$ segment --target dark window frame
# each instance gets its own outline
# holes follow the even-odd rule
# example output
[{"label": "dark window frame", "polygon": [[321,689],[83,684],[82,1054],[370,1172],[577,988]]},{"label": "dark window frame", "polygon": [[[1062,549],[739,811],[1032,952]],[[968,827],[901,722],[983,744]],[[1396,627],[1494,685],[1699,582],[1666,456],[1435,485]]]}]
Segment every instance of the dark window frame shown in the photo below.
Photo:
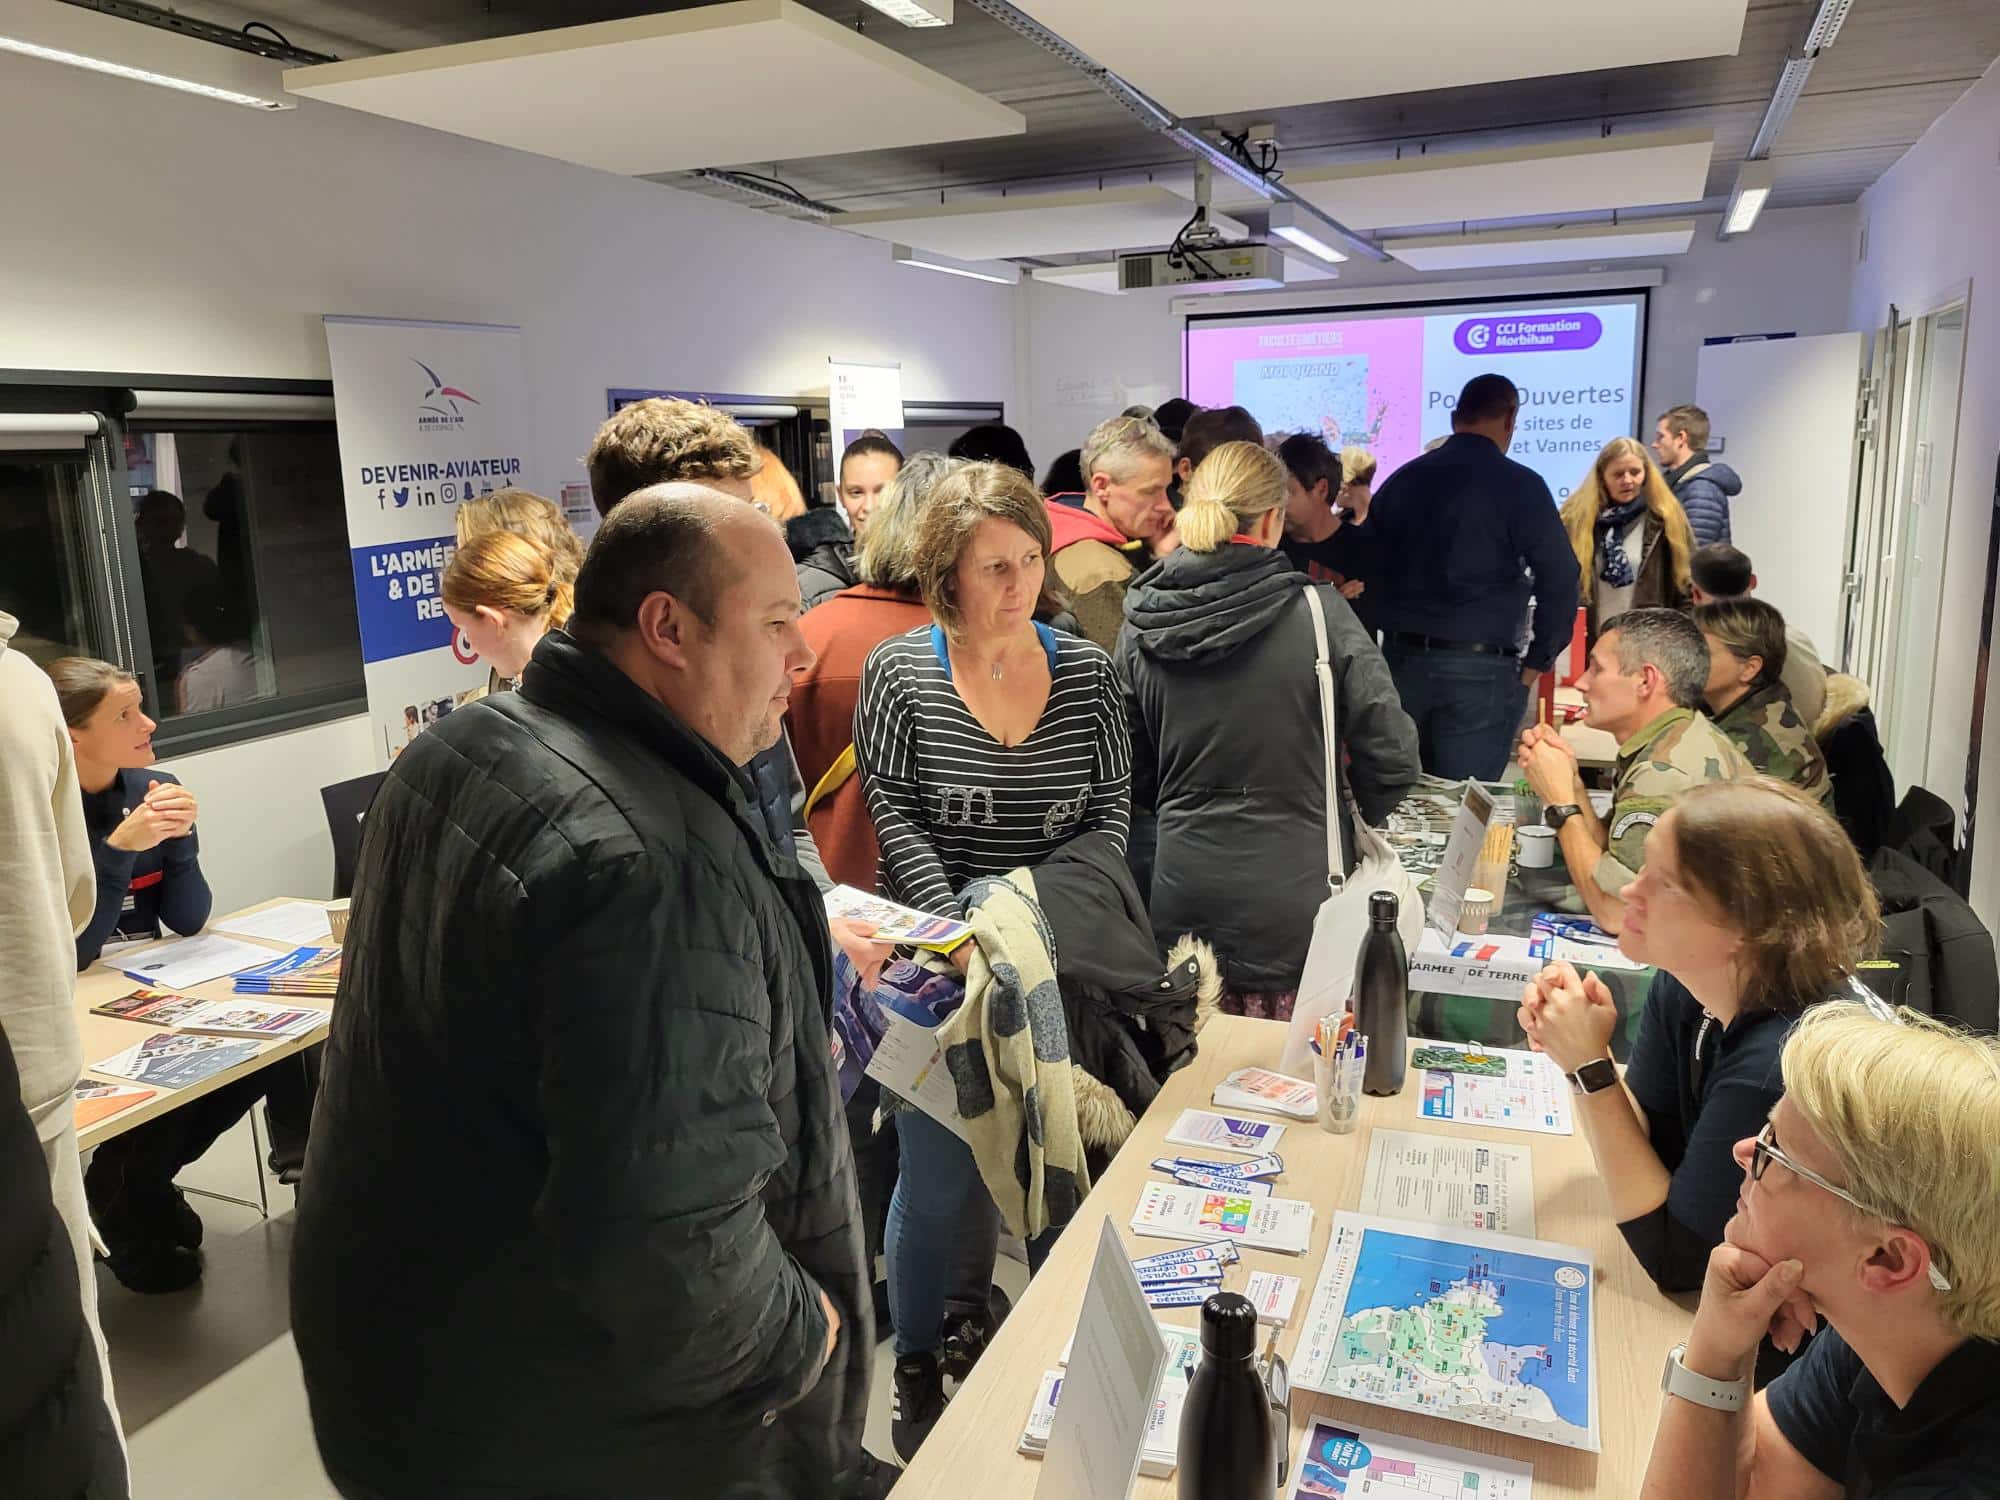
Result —
[{"label": "dark window frame", "polygon": [[[90,563],[92,621],[114,645],[113,659],[140,680],[147,710],[161,725],[155,737],[156,755],[163,759],[239,744],[366,713],[365,678],[221,709],[163,719],[145,602],[140,591],[138,537],[131,505],[113,503],[107,516],[84,516],[85,525],[109,530],[104,556]],[[291,395],[333,398],[331,381],[147,374],[0,369],[0,408],[27,413],[97,413],[104,427],[95,442],[102,445],[112,498],[123,499],[130,489],[124,454],[137,391],[175,391],[252,396]],[[209,430],[224,431],[283,430],[295,422],[252,414],[236,420],[222,414],[197,418],[140,419],[136,424],[141,431]]]}]

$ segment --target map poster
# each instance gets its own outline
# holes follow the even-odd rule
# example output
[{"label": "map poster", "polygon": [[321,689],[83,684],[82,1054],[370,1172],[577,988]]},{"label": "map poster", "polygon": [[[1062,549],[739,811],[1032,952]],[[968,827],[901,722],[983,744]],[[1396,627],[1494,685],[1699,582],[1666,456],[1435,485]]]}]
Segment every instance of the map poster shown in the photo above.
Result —
[{"label": "map poster", "polygon": [[1433,1445],[1365,1429],[1345,1427],[1324,1418],[1313,1419],[1301,1444],[1293,1482],[1285,1500],[1318,1500],[1322,1497],[1376,1496],[1386,1500],[1531,1500],[1532,1468],[1520,1462]]},{"label": "map poster", "polygon": [[1595,1452],[1600,1450],[1592,1307],[1594,1267],[1588,1252],[1554,1243],[1467,1231],[1441,1235],[1434,1225],[1339,1212],[1291,1367],[1294,1386]]}]

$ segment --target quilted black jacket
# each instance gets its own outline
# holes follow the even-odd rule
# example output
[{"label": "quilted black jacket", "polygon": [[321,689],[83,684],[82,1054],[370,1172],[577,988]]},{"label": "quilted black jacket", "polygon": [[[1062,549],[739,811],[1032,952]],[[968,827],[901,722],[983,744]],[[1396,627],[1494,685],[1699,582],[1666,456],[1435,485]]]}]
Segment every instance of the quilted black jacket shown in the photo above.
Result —
[{"label": "quilted black jacket", "polygon": [[[828,1496],[855,1460],[865,1412],[872,1325],[853,1172],[829,1046],[830,949],[819,895],[792,859],[773,850],[735,769],[600,655],[555,632],[539,645],[518,692],[462,709],[401,753],[370,813],[358,870],[347,956],[305,1173],[293,1270],[293,1320],[320,1450],[334,1482],[390,1497]],[[826,1364],[822,1287],[841,1313],[840,1347]]]}]

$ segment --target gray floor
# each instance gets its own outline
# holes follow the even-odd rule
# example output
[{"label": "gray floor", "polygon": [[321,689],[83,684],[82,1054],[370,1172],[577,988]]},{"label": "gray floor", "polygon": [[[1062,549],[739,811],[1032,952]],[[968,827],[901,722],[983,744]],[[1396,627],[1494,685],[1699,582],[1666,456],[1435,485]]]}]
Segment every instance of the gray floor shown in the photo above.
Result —
[{"label": "gray floor", "polygon": [[[98,1270],[103,1319],[131,1451],[136,1500],[337,1500],[314,1449],[298,1361],[289,1328],[287,1278],[291,1239],[291,1194],[266,1176],[273,1216],[204,1196],[192,1199],[205,1222],[206,1274],[198,1287],[170,1296],[139,1296],[123,1289],[100,1263]],[[181,1176],[181,1184],[255,1200],[257,1170],[247,1125],[239,1124]],[[892,1357],[885,1341],[878,1351],[865,1442],[871,1451],[888,1457]],[[1017,1300],[1027,1281],[1025,1265],[1003,1253],[995,1278]]]}]

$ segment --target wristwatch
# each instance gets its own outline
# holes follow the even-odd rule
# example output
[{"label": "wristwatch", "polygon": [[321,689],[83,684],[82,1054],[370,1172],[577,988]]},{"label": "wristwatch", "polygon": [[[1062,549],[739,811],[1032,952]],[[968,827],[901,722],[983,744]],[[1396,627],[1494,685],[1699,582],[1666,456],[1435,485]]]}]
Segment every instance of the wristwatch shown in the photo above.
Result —
[{"label": "wristwatch", "polygon": [[1683,1362],[1686,1345],[1682,1342],[1667,1354],[1660,1387],[1664,1393],[1710,1409],[1730,1413],[1741,1412],[1749,1390],[1749,1380],[1740,1378],[1733,1381],[1719,1381],[1689,1370]]},{"label": "wristwatch", "polygon": [[1604,1057],[1591,1060],[1581,1065],[1576,1071],[1566,1074],[1573,1091],[1579,1095],[1593,1094],[1616,1085],[1619,1080],[1616,1064],[1610,1057]]},{"label": "wristwatch", "polygon": [[1570,803],[1545,807],[1543,814],[1543,821],[1546,827],[1557,830],[1569,819],[1580,814],[1581,808],[1579,804]]}]

